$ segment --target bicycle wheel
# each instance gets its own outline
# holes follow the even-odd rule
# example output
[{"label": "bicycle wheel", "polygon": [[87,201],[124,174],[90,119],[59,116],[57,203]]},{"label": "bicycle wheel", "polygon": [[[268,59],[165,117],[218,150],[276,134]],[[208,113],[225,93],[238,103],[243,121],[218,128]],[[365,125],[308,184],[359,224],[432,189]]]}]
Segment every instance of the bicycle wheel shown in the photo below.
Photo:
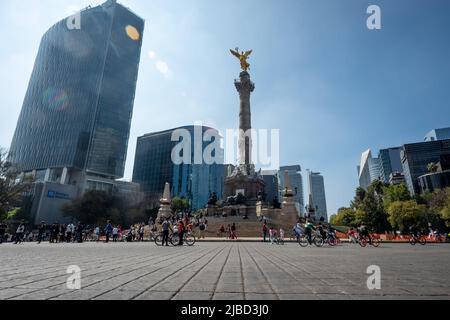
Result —
[{"label": "bicycle wheel", "polygon": [[333,247],[337,245],[336,239],[332,238],[329,238],[327,242],[328,242],[329,246]]},{"label": "bicycle wheel", "polygon": [[322,237],[315,237],[313,240],[314,244],[318,247],[322,247],[324,245],[324,241]]},{"label": "bicycle wheel", "polygon": [[373,239],[372,240],[372,246],[375,247],[379,247],[381,243],[381,241],[379,239],[375,238]]},{"label": "bicycle wheel", "polygon": [[427,241],[425,237],[421,237],[419,241],[422,246],[426,245],[427,243]]},{"label": "bicycle wheel", "polygon": [[308,241],[306,237],[305,236],[301,236],[298,238],[298,242],[301,247],[307,247],[308,245]]},{"label": "bicycle wheel", "polygon": [[161,235],[157,235],[154,240],[155,244],[158,246],[162,246],[162,237]]},{"label": "bicycle wheel", "polygon": [[361,247],[366,247],[367,245],[367,239],[363,238],[360,238],[358,242]]},{"label": "bicycle wheel", "polygon": [[409,241],[410,244],[414,246],[416,245],[416,240],[413,238],[412,237]]},{"label": "bicycle wheel", "polygon": [[178,234],[174,236],[173,235],[169,237],[169,242],[174,246],[178,246],[179,244],[179,238]]},{"label": "bicycle wheel", "polygon": [[196,237],[192,234],[186,234],[184,239],[185,243],[189,246],[193,246],[196,242]]}]

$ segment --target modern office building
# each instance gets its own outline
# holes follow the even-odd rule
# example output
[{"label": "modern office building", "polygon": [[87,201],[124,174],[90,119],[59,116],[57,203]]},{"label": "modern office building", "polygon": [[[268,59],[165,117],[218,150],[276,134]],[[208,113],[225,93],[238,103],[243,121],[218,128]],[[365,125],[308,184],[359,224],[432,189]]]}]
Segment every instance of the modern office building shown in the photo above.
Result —
[{"label": "modern office building", "polygon": [[[88,189],[112,190],[116,179],[123,178],[139,66],[144,26],[144,20],[114,0],[110,0],[99,6],[86,8],[80,12],[80,29],[69,28],[68,18],[62,20],[50,28],[43,36],[10,149],[9,160],[23,172],[32,172],[39,183],[43,183],[42,194],[35,194],[37,199],[44,198],[49,201],[56,199],[68,201],[80,195]],[[58,216],[59,205],[45,207],[55,209],[47,212],[36,212],[36,219],[44,219],[48,221]]]},{"label": "modern office building", "polygon": [[383,181],[384,179],[382,173],[382,168],[381,170],[382,164],[380,158],[372,158],[372,154],[370,149],[369,149],[363,153],[361,157],[361,161],[359,166],[357,167],[358,171],[359,183],[360,187],[367,190],[371,183],[375,181],[375,180],[379,180]]},{"label": "modern office building", "polygon": [[432,130],[425,136],[424,141],[427,142],[433,141],[450,139],[450,127],[447,128],[435,129]]},{"label": "modern office building", "polygon": [[324,181],[324,177],[319,173],[308,171],[309,189],[309,197],[310,201],[309,206],[315,208],[315,216],[317,220],[323,219],[324,221],[328,221],[328,217],[327,208],[325,188]]},{"label": "modern office building", "polygon": [[278,176],[279,182],[278,181],[279,187],[279,199],[283,198],[286,187],[284,179],[285,173],[287,170],[288,172],[292,189],[294,193],[294,198],[298,212],[302,215],[304,215],[305,211],[304,193],[304,189],[303,180],[301,172],[301,165],[294,165],[292,166],[284,166],[280,167],[280,172]]},{"label": "modern office building", "polygon": [[[227,166],[223,166],[223,149],[219,150],[220,154],[212,154],[218,159],[217,163],[209,164],[205,163],[202,156],[199,163],[195,162],[196,142],[196,136],[202,137],[207,132],[214,132],[216,136],[219,136],[217,130],[208,127],[194,126],[187,126],[164,131],[147,134],[138,138],[136,152],[133,176],[133,182],[141,184],[141,189],[147,196],[156,198],[161,196],[164,190],[165,183],[170,182],[172,195],[189,199],[192,210],[203,209],[214,191],[219,199],[222,197],[225,175]],[[184,131],[192,138],[188,144],[191,150],[188,159],[188,163],[184,162],[180,164],[174,163],[172,157],[172,153],[174,149],[181,141],[177,138],[172,139],[174,133]],[[203,156],[203,151],[214,141],[208,142],[200,140],[200,155]],[[183,150],[181,154],[189,151]]]},{"label": "modern office building", "polygon": [[277,170],[263,170],[262,172],[261,170],[261,175],[265,183],[264,192],[264,197],[265,202],[269,203],[273,203],[275,199],[280,202],[281,200],[279,193],[279,171]]},{"label": "modern office building", "polygon": [[428,167],[429,163],[442,163],[450,154],[450,139],[446,140],[440,140],[409,144],[405,144],[402,149],[401,153],[401,157],[406,183],[411,194],[414,195],[419,194],[421,190],[419,183],[419,177],[429,174]]},{"label": "modern office building", "polygon": [[384,149],[380,150],[379,153],[378,158],[380,162],[380,175],[383,183],[389,183],[391,174],[398,173],[402,173],[403,169],[400,156],[401,147],[392,148]]}]

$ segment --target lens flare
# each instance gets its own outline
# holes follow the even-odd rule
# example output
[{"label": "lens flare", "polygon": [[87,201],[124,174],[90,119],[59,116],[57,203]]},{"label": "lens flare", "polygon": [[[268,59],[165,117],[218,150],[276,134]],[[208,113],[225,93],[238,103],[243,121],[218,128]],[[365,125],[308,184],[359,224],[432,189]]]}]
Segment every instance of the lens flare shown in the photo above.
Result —
[{"label": "lens flare", "polygon": [[129,38],[130,38],[134,41],[138,41],[140,38],[140,34],[138,30],[134,27],[130,25],[128,25],[125,29],[126,32]]},{"label": "lens flare", "polygon": [[43,93],[43,104],[49,109],[58,111],[63,110],[67,107],[69,103],[69,99],[67,93],[64,91],[56,88],[50,87]]}]

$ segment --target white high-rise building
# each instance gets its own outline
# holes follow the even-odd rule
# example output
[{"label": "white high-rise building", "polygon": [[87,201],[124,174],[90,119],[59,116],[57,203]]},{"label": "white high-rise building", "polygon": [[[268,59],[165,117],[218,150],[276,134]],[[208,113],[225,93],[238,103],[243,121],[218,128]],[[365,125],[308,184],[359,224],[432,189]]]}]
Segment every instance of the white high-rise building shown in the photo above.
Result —
[{"label": "white high-rise building", "polygon": [[367,190],[371,183],[377,180],[383,181],[382,173],[381,172],[382,164],[380,158],[372,158],[372,154],[370,149],[362,153],[360,166],[359,164],[358,169],[359,184],[361,188]]}]

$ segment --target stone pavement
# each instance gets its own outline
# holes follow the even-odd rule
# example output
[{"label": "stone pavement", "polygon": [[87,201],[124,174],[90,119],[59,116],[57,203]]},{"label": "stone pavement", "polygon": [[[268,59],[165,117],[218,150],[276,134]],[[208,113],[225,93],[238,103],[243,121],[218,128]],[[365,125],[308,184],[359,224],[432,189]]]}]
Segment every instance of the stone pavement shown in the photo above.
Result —
[{"label": "stone pavement", "polygon": [[[181,299],[219,300],[230,299],[242,300],[285,299],[450,299],[450,245],[431,244],[424,247],[405,244],[384,244],[379,248],[363,248],[353,245],[345,245],[333,248],[302,248],[294,243],[279,246],[260,243],[209,243],[199,243],[193,247],[173,248],[156,247],[153,243],[113,244],[97,243],[52,245],[48,244],[0,245],[0,299],[145,299],[158,300]],[[381,290],[370,291],[367,287],[367,267],[374,264],[381,268]],[[81,290],[68,290],[66,283],[68,278],[67,267],[77,264],[81,269]]]}]

